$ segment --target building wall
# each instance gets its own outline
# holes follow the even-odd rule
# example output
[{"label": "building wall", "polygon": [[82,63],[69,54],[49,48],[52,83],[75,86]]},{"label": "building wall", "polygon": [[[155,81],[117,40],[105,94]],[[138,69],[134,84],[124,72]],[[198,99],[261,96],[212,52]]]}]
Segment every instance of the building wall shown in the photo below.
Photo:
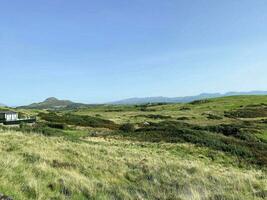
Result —
[{"label": "building wall", "polygon": [[18,119],[18,114],[6,114],[6,121],[13,121]]},{"label": "building wall", "polygon": [[4,114],[0,114],[0,120],[4,120],[5,118],[5,114],[3,113]]}]

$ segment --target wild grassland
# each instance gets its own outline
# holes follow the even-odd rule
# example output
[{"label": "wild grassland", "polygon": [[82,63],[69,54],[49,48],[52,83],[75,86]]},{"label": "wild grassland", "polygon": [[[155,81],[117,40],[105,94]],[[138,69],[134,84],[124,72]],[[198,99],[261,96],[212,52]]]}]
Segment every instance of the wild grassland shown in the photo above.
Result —
[{"label": "wild grassland", "polygon": [[25,114],[37,116],[37,124],[30,126],[23,124],[19,127],[0,127],[0,192],[18,199],[147,199],[208,200],[258,200],[267,198],[267,117],[265,116],[267,108],[267,96],[238,96],[198,101],[186,104],[154,104],[127,106],[102,105],[52,111],[44,110],[17,110]]},{"label": "wild grassland", "polygon": [[257,136],[267,142],[267,130],[264,130],[263,132],[257,135]]},{"label": "wild grassland", "polygon": [[[154,119],[144,116],[155,115],[159,115],[173,117],[171,118],[176,119],[182,117],[189,118],[185,121],[195,124],[202,125],[209,125],[221,123],[230,123],[239,121],[236,119],[225,117],[225,113],[233,110],[252,105],[260,105],[267,102],[267,96],[237,96],[233,97],[226,97],[214,99],[210,99],[207,101],[191,104],[192,103],[184,104],[152,104],[144,105],[122,106],[118,105],[114,106],[109,105],[103,106],[98,106],[80,109],[76,109],[70,112],[80,115],[96,116],[113,121],[120,124],[129,122],[134,123],[138,123],[146,121],[151,121],[155,122],[163,120],[161,119]],[[210,114],[220,117],[219,119],[209,119],[206,117]]]},{"label": "wild grassland", "polygon": [[[138,199],[240,199],[244,200],[257,199],[264,199],[266,194],[267,180],[266,172],[259,169],[249,168],[240,168],[234,165],[236,158],[225,154],[188,144],[179,144],[134,142],[118,138],[88,137],[79,142],[75,142],[58,137],[46,137],[41,135],[2,131],[0,135],[0,164],[1,178],[0,191],[17,199]],[[210,157],[214,153],[215,157]]]}]

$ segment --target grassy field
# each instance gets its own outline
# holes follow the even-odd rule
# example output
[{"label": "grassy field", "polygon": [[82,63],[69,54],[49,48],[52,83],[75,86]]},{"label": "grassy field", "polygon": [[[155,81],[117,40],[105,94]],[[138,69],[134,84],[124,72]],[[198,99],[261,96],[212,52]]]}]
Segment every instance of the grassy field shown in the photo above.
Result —
[{"label": "grassy field", "polygon": [[42,110],[17,110],[28,115],[36,115],[39,119],[34,126],[22,125],[18,127],[0,127],[0,192],[16,199],[166,199],[189,200],[258,200],[267,199],[267,96],[240,96],[198,101],[186,104],[154,104],[130,106],[123,106],[101,105],[78,109],[52,111]]},{"label": "grassy field", "polygon": [[[209,124],[228,123],[239,121],[231,118],[226,118],[223,113],[229,111],[252,105],[259,105],[266,102],[267,105],[267,96],[237,96],[235,97],[226,97],[215,99],[211,99],[203,102],[199,102],[186,104],[173,104],[159,105],[155,104],[149,105],[125,106],[108,106],[110,105],[102,106],[96,106],[85,109],[80,109],[74,110],[74,113],[81,115],[99,116],[103,118],[109,119],[115,122],[120,123],[132,122],[133,123],[137,122],[152,121],[159,121],[159,119],[155,119],[147,118],[146,115],[153,114],[157,114],[165,116],[169,116],[175,119],[181,117],[187,117],[187,122],[203,125]],[[212,120],[207,120],[207,114],[213,114],[222,117],[222,119]]]},{"label": "grassy field", "polygon": [[25,134],[13,132],[2,132],[0,137],[1,147],[0,161],[1,179],[0,190],[16,199],[63,199],[67,198],[76,199],[244,199],[263,199],[266,192],[267,177],[263,170],[239,168],[235,165],[235,158],[218,152],[214,152],[207,149],[188,144],[160,144],[132,142],[119,139],[109,139],[89,137],[78,143],[61,138],[55,137],[50,138],[35,134]]}]

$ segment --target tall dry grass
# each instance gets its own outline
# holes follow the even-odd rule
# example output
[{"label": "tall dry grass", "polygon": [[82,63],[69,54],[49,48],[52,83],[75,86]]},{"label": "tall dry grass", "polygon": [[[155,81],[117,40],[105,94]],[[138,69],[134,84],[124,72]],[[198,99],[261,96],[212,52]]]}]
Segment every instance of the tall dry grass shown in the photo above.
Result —
[{"label": "tall dry grass", "polygon": [[263,170],[251,168],[239,168],[231,164],[235,159],[222,154],[222,158],[227,158],[229,162],[219,162],[219,158],[212,161],[207,155],[207,149],[196,147],[188,144],[156,144],[126,141],[118,139],[87,138],[80,142],[75,142],[57,137],[46,137],[36,134],[25,134],[9,131],[2,132],[0,134],[0,192],[18,199],[172,199],[197,200],[208,199],[213,200],[232,199],[249,200],[266,198],[267,184],[267,175]]}]

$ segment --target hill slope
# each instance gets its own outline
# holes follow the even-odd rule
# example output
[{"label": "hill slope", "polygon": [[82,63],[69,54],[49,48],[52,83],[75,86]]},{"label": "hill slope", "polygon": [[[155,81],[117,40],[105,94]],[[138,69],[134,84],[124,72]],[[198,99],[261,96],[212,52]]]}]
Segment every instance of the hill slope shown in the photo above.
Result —
[{"label": "hill slope", "polygon": [[[54,112],[44,112],[40,110],[27,110],[38,115],[37,124],[28,126],[24,124],[18,127],[7,127],[0,126],[0,193],[19,199],[143,199],[159,199],[200,200],[204,199],[215,200],[229,199],[246,200],[266,200],[267,176],[266,170],[267,164],[267,96],[231,96],[180,104],[114,105],[101,105],[70,110],[59,109]],[[18,113],[24,110],[17,109]]]},{"label": "hill slope", "polygon": [[[184,200],[191,199],[223,199],[262,200],[267,183],[267,177],[263,171],[254,169],[239,169],[226,162],[235,162],[234,158],[201,148],[186,144],[160,144],[144,143],[98,138],[86,138],[78,143],[60,138],[44,137],[39,135],[10,132],[0,132],[0,153],[0,172],[0,192],[18,199],[118,199],[180,199]],[[215,155],[211,160],[210,154]]]},{"label": "hill slope", "polygon": [[34,103],[27,106],[22,106],[17,108],[32,109],[55,109],[66,108],[70,108],[79,107],[84,105],[86,104],[77,103],[67,100],[60,100],[54,97],[49,97],[51,98],[47,98],[45,101],[38,103]]}]

